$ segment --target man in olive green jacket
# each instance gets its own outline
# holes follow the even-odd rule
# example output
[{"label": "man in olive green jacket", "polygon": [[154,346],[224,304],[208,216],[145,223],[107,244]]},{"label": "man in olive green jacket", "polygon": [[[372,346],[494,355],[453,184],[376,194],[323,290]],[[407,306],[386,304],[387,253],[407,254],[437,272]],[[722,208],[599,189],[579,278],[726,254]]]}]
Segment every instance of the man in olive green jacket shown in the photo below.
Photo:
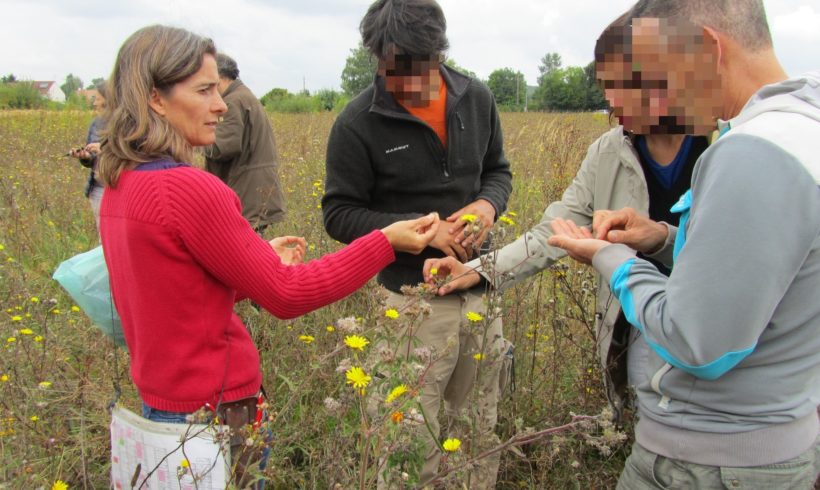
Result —
[{"label": "man in olive green jacket", "polygon": [[258,99],[238,78],[239,72],[236,62],[232,58],[220,53],[217,57],[219,77],[219,90],[228,108],[216,129],[216,142],[205,149],[207,171],[217,176],[236,192],[242,204],[242,214],[259,234],[267,227],[283,219],[285,211],[284,199],[277,171],[277,159],[274,137],[268,116]]}]

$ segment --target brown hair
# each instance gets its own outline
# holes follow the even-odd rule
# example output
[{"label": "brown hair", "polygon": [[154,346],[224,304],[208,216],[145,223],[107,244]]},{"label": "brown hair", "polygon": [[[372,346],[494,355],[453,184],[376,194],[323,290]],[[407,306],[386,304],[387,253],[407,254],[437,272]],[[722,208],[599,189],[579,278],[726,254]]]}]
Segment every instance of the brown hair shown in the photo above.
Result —
[{"label": "brown hair", "polygon": [[175,84],[188,78],[200,69],[205,55],[217,55],[213,41],[182,29],[158,25],[141,28],[129,37],[121,47],[108,83],[107,105],[105,113],[106,129],[103,133],[97,178],[106,185],[114,187],[122,170],[129,166],[167,157],[179,162],[191,162],[193,154],[192,147],[168,122],[153,111],[148,104],[153,88],[167,96]]}]

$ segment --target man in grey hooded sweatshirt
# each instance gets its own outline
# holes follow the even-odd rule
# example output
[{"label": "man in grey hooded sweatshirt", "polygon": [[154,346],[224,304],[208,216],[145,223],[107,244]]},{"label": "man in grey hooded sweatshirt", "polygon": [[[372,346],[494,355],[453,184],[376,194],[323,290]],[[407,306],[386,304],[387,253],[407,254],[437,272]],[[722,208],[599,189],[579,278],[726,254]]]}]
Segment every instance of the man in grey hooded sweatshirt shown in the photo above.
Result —
[{"label": "man in grey hooded sweatshirt", "polygon": [[[818,406],[820,402],[820,185],[820,71],[789,79],[775,57],[761,0],[641,0],[629,13],[633,20],[633,63],[639,63],[643,72],[662,75],[664,105],[696,127],[717,119],[721,137],[700,157],[693,174],[691,188],[672,209],[682,214],[678,228],[656,223],[630,209],[600,214],[594,218],[592,234],[569,221],[555,220],[549,244],[565,248],[572,257],[592,264],[618,297],[629,322],[642,332],[652,352],[646,364],[645,381],[636,386],[641,417],[636,427],[636,441],[617,488],[813,488],[820,469]],[[694,25],[703,30],[705,41],[683,60],[693,69],[679,80],[664,62],[664,53],[675,53],[676,29]],[[668,279],[648,262],[635,256],[635,249],[674,267]]]}]

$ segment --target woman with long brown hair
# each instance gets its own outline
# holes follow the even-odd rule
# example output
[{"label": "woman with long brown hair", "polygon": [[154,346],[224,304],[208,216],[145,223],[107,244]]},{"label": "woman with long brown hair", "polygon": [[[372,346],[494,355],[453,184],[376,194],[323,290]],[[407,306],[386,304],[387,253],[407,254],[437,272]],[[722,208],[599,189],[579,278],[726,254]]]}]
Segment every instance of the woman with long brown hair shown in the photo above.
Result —
[{"label": "woman with long brown hair", "polygon": [[[349,295],[395,259],[394,251],[419,253],[435,235],[439,220],[436,214],[398,223],[367,235],[335,253],[301,265],[305,239],[289,236],[265,242],[242,217],[237,195],[214,176],[191,166],[193,148],[213,143],[219,116],[227,110],[217,90],[216,48],[211,40],[178,28],[151,25],[136,32],[122,45],[109,81],[109,95],[98,175],[106,187],[101,212],[101,236],[113,295],[131,357],[130,373],[143,401],[143,417],[157,421],[185,423],[187,416],[205,406],[213,407],[220,418],[240,427],[254,421],[262,379],[258,352],[245,326],[233,311],[234,302],[247,297],[280,318],[293,318]],[[245,455],[238,455],[232,443],[232,452],[242,465]]]}]

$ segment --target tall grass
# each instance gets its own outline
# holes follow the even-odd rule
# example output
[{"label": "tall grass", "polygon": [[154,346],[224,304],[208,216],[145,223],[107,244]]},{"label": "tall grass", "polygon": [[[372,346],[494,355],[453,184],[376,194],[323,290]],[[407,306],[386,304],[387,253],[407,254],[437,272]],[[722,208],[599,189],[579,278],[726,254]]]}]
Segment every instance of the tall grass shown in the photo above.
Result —
[{"label": "tall grass", "polygon": [[[83,141],[91,116],[88,112],[0,112],[0,363],[0,488],[49,488],[59,478],[74,488],[105,488],[108,484],[108,405],[121,390],[120,401],[135,410],[140,402],[128,377],[128,356],[108,342],[49,277],[62,260],[96,245],[97,237],[90,208],[82,193],[87,171],[63,154]],[[258,345],[273,420],[273,449],[266,474],[272,488],[350,488],[359,486],[362,455],[355,407],[330,412],[323,401],[329,397],[343,401],[355,395],[335,368],[343,356],[340,331],[332,327],[341,317],[361,317],[364,325],[374,325],[381,309],[376,288],[372,283],[346,300],[285,323],[240,303],[237,307]],[[501,402],[497,432],[501,440],[565,424],[576,414],[598,415],[606,405],[593,337],[594,280],[588,269],[565,263],[507,291],[501,300],[505,334],[516,346],[516,384]],[[508,243],[538,221],[546,205],[559,197],[574,175],[590,143],[608,127],[605,116],[585,115],[516,114],[502,115],[506,151],[514,170],[514,190],[509,207],[515,226],[508,226],[503,241]],[[325,144],[334,115],[324,114],[276,114],[272,116],[288,210],[287,219],[272,232],[305,236],[309,245],[308,260],[341,247],[323,232],[320,204],[324,174]],[[595,448],[601,434],[590,428],[560,433],[503,451],[498,488],[606,488],[613,487],[625,456],[620,445],[612,453]],[[309,343],[299,340],[300,334],[315,338]]]}]

